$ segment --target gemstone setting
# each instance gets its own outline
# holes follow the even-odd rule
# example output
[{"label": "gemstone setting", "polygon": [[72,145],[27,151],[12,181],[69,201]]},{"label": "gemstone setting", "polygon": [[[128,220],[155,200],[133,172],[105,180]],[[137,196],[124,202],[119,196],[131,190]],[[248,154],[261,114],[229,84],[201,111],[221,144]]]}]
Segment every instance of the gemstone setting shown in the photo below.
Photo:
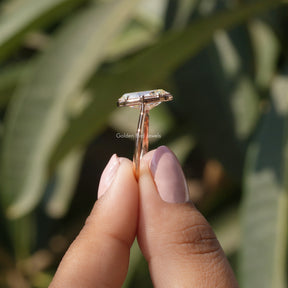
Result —
[{"label": "gemstone setting", "polygon": [[158,105],[162,102],[165,102],[173,100],[173,96],[168,92],[162,89],[158,89],[154,90],[142,91],[139,92],[125,93],[122,97],[118,99],[117,106],[120,107],[131,107],[140,108],[143,103],[146,107],[146,109],[150,109],[149,110]]}]

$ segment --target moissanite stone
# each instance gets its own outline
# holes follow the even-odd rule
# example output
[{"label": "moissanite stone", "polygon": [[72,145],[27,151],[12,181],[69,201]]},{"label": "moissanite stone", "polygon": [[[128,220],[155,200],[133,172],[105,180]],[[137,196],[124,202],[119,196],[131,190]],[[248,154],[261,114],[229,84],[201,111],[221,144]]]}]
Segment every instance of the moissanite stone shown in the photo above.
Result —
[{"label": "moissanite stone", "polygon": [[149,109],[151,109],[156,106],[160,104],[161,102],[165,102],[173,100],[173,96],[168,92],[162,89],[158,89],[154,90],[144,91],[128,93],[124,94],[121,98],[118,99],[117,106],[120,107],[124,107],[126,106],[138,108],[143,104]]}]

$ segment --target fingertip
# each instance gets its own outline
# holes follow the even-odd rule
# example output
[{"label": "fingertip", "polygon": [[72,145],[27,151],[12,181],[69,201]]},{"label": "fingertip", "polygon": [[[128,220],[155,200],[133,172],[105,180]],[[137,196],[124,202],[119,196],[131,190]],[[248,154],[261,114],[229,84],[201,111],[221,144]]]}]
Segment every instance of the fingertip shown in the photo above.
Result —
[{"label": "fingertip", "polygon": [[120,165],[120,163],[119,159],[116,154],[113,154],[102,173],[99,184],[98,193],[98,200],[101,196],[105,195],[104,194],[111,185],[116,175],[118,169]]},{"label": "fingertip", "polygon": [[97,198],[99,199],[100,198],[107,192],[114,181],[118,172],[119,167],[122,165],[126,166],[125,178],[134,180],[133,179],[133,177],[131,178],[132,174],[130,173],[132,169],[132,164],[131,160],[128,159],[123,157],[119,157],[115,154],[113,154],[107,164],[103,171],[99,181]]},{"label": "fingertip", "polygon": [[[189,192],[187,184],[184,173],[178,160],[175,155],[170,149],[165,146],[161,146],[156,149],[147,153],[143,158],[142,174],[147,173],[147,170],[149,170],[152,176],[156,186],[158,192],[162,200],[169,203],[184,203],[189,201]],[[141,171],[140,174],[141,177]]]},{"label": "fingertip", "polygon": [[150,164],[151,160],[152,160],[154,152],[156,151],[156,149],[152,149],[154,150],[151,150],[144,155],[141,161],[145,163],[146,164]]}]

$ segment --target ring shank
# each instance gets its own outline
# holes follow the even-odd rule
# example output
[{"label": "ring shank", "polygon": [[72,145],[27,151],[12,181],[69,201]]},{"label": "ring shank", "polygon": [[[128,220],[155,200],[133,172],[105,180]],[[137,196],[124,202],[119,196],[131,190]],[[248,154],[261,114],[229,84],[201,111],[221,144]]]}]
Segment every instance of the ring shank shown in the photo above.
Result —
[{"label": "ring shank", "polygon": [[139,179],[140,167],[140,161],[144,155],[148,152],[149,142],[149,110],[145,105],[145,103],[142,103],[141,106],[140,114],[137,129],[135,145],[135,152],[133,158],[133,168],[135,176],[137,180]]}]

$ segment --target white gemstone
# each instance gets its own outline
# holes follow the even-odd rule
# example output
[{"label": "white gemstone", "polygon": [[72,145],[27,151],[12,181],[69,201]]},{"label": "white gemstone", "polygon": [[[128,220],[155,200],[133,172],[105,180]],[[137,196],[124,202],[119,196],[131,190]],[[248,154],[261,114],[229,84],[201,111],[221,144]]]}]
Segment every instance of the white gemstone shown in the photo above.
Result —
[{"label": "white gemstone", "polygon": [[118,106],[124,106],[135,107],[137,108],[144,102],[147,108],[150,109],[160,104],[161,102],[168,101],[172,100],[173,98],[171,94],[162,89],[158,89],[156,90],[152,90],[136,92],[128,93],[124,94],[121,98],[118,99]]}]

